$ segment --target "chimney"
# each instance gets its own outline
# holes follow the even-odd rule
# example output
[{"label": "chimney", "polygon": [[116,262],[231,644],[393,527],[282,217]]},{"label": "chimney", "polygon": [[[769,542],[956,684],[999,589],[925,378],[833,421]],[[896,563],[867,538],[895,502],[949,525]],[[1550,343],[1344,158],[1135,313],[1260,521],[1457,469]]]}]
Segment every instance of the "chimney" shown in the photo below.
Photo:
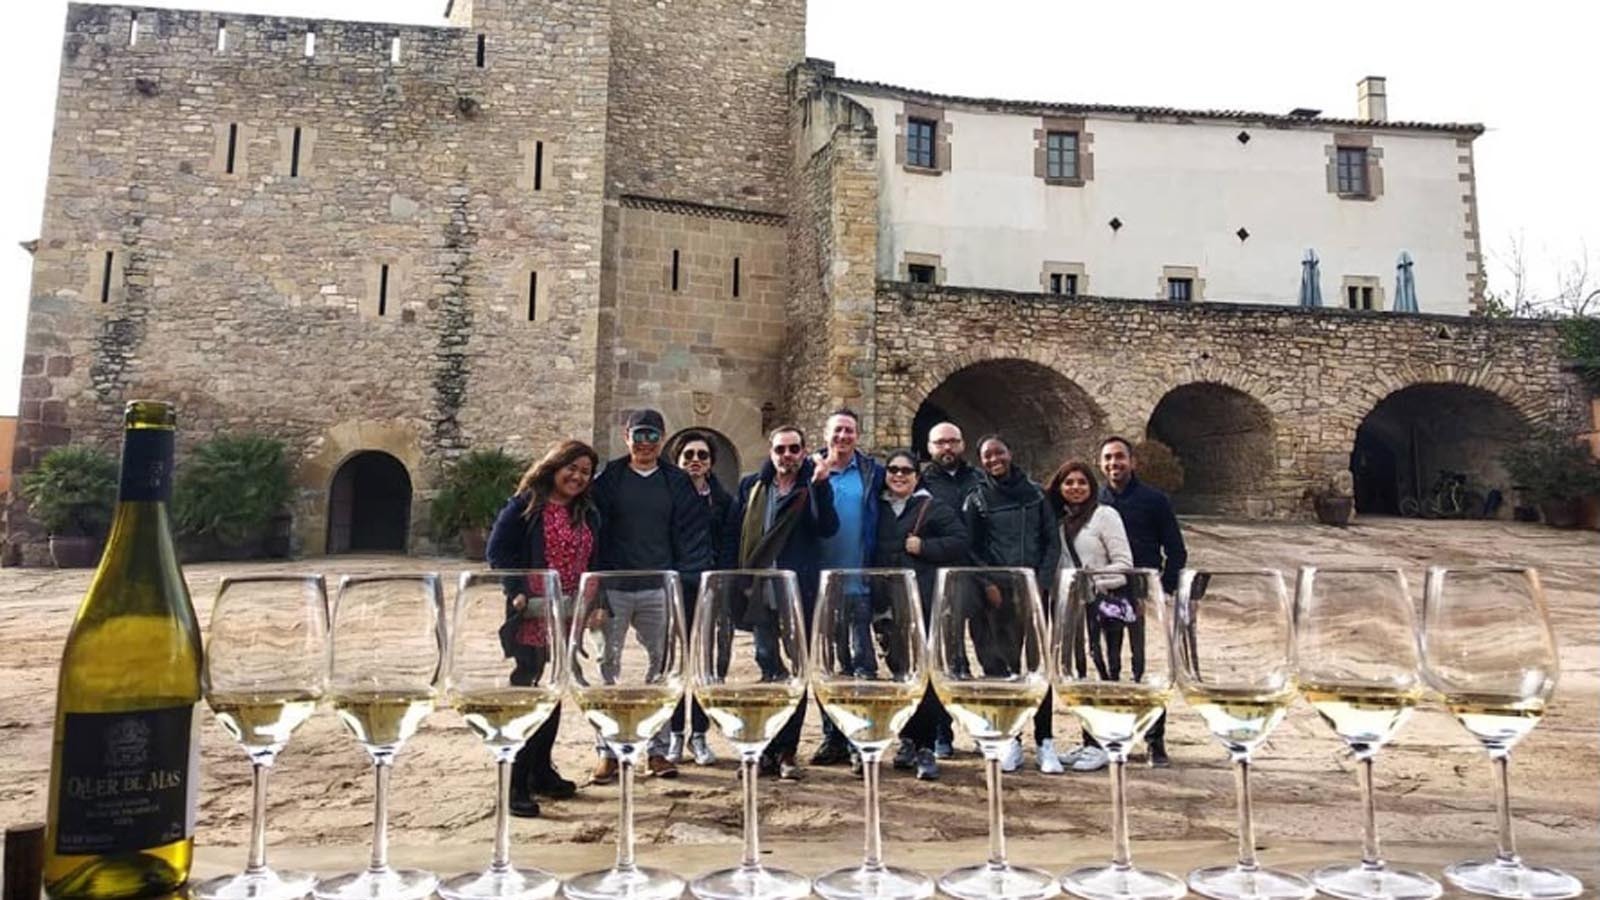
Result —
[{"label": "chimney", "polygon": [[1370,121],[1381,122],[1387,121],[1386,80],[1383,76],[1367,76],[1358,83],[1358,107],[1357,118]]}]

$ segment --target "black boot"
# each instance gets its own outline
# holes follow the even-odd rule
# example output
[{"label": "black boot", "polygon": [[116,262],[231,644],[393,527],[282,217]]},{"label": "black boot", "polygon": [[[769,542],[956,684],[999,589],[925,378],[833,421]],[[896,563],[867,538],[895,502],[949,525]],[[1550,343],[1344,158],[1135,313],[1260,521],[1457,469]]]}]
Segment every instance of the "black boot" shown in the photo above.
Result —
[{"label": "black boot", "polygon": [[534,767],[527,778],[526,784],[529,793],[543,795],[553,799],[569,799],[577,793],[577,785],[572,781],[564,778],[549,764],[542,767]]},{"label": "black boot", "polygon": [[523,759],[519,758],[513,762],[510,781],[508,809],[511,815],[523,818],[534,818],[540,815],[539,803],[533,798],[528,789],[528,765]]},{"label": "black boot", "polygon": [[1170,768],[1172,764],[1168,755],[1165,745],[1164,736],[1147,740],[1149,765],[1154,768]]}]

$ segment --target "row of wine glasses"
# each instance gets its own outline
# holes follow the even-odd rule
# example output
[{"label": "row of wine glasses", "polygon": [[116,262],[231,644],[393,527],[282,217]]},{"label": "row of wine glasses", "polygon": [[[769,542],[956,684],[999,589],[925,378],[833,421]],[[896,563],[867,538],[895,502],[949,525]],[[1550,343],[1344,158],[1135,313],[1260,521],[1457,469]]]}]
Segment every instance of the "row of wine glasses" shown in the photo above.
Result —
[{"label": "row of wine glasses", "polygon": [[[616,864],[569,880],[564,891],[573,898],[677,897],[686,884],[674,874],[636,864],[633,837],[633,774],[649,743],[688,688],[739,753],[744,799],[744,852],[738,866],[701,876],[687,886],[700,898],[931,897],[936,882],[919,873],[885,864],[878,824],[878,762],[903,729],[933,728],[935,694],[983,749],[989,784],[990,859],[942,875],[937,889],[959,898],[1049,897],[1060,889],[1089,898],[1178,897],[1185,882],[1131,866],[1123,790],[1126,753],[1180,690],[1237,763],[1241,825],[1238,863],[1191,872],[1187,887],[1216,898],[1310,896],[1311,884],[1293,874],[1260,868],[1255,859],[1249,800],[1250,755],[1301,692],[1356,752],[1365,794],[1366,840],[1361,864],[1321,868],[1311,876],[1317,887],[1339,897],[1434,897],[1440,887],[1425,875],[1388,869],[1378,853],[1371,795],[1371,758],[1430,684],[1490,751],[1501,777],[1501,852],[1490,863],[1463,863],[1445,872],[1461,888],[1497,896],[1562,897],[1582,890],[1569,875],[1521,865],[1511,843],[1504,762],[1511,746],[1535,724],[1555,681],[1555,650],[1536,574],[1520,569],[1432,570],[1420,630],[1402,576],[1397,570],[1302,570],[1295,604],[1277,571],[1186,571],[1172,609],[1149,570],[1063,572],[1049,623],[1031,571],[1003,569],[945,569],[927,610],[909,570],[824,571],[812,616],[804,616],[795,575],[779,570],[706,573],[690,639],[685,639],[678,577],[668,572],[589,573],[564,600],[551,571],[463,573],[447,642],[441,579],[436,575],[344,578],[331,617],[320,577],[225,578],[214,609],[207,654],[206,698],[254,762],[256,803],[246,872],[198,886],[200,898],[287,900],[313,890],[320,900],[422,899],[436,889],[448,900],[550,897],[561,885],[553,875],[510,865],[507,796],[511,758],[568,691],[619,763],[621,803]],[[1054,689],[1111,757],[1114,860],[1056,877],[1006,860],[1000,785],[1000,756],[1049,694]],[[386,851],[387,779],[396,754],[443,692],[500,764],[495,849],[489,868],[442,882],[429,873],[391,868]],[[366,871],[324,880],[268,869],[264,856],[264,775],[292,733],[325,697],[373,760],[377,783],[373,851]],[[810,880],[760,863],[756,808],[757,760],[770,741],[798,739],[796,712],[809,688],[862,756],[866,795],[866,854],[862,864]],[[1128,680],[1119,671],[1124,638],[1136,649]]]}]

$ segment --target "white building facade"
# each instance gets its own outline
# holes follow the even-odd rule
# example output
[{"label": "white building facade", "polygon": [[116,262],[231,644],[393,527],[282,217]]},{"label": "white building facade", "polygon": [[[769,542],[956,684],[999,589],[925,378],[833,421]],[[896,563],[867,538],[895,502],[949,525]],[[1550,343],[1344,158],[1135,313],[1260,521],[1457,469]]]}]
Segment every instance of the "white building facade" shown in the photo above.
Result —
[{"label": "white building facade", "polygon": [[1483,300],[1472,144],[1482,125],[1387,122],[1383,79],[1370,77],[1359,84],[1357,119],[1326,118],[1309,109],[1287,114],[1034,103],[957,98],[840,78],[836,88],[871,111],[880,131],[878,275],[882,279],[1088,296],[1270,304],[1296,304],[1304,252],[1313,248],[1319,257],[1324,306],[1385,310],[1392,308],[1398,256],[1410,251],[1422,312],[1470,315]]}]

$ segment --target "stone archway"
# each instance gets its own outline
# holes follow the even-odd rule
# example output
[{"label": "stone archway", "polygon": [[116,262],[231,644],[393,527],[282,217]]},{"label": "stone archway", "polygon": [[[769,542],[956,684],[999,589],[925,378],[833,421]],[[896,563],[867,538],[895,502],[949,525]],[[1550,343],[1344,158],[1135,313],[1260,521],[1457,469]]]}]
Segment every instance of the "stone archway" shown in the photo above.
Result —
[{"label": "stone archway", "polygon": [[693,426],[679,431],[671,436],[664,446],[663,458],[676,462],[678,454],[687,438],[697,435],[705,437],[711,444],[714,457],[713,474],[724,489],[732,492],[737,485],[742,471],[739,451],[728,437],[714,429],[698,426]]},{"label": "stone archway", "polygon": [[1006,437],[1016,464],[1038,480],[1047,479],[1058,464],[1069,457],[1092,458],[1096,443],[1107,430],[1107,413],[1075,381],[1045,365],[1025,359],[1006,358],[973,363],[950,374],[925,397],[912,420],[912,446],[919,455],[925,455],[928,430],[940,421],[952,421],[964,431],[969,459],[976,459],[978,441],[983,435],[998,432]]},{"label": "stone archway", "polygon": [[406,552],[408,544],[412,491],[411,478],[404,465],[392,455],[379,451],[357,452],[341,464],[335,474],[329,491],[328,508],[327,552]]},{"label": "stone archway", "polygon": [[1265,499],[1276,467],[1273,418],[1266,406],[1241,389],[1214,382],[1200,382],[1181,385],[1165,393],[1151,414],[1145,435],[1168,446],[1183,467],[1183,486],[1171,496],[1176,510],[1181,513],[1247,515]]},{"label": "stone archway", "polygon": [[[1386,395],[1366,414],[1356,432],[1350,458],[1358,513],[1397,514],[1402,499],[1426,497],[1441,471],[1465,472],[1469,488],[1482,494],[1498,489],[1506,501],[1512,500],[1511,484],[1499,460],[1502,451],[1526,432],[1528,421],[1512,402],[1492,390],[1463,384],[1434,382],[1409,385]],[[1500,508],[1502,513],[1509,511],[1509,501]]]}]

